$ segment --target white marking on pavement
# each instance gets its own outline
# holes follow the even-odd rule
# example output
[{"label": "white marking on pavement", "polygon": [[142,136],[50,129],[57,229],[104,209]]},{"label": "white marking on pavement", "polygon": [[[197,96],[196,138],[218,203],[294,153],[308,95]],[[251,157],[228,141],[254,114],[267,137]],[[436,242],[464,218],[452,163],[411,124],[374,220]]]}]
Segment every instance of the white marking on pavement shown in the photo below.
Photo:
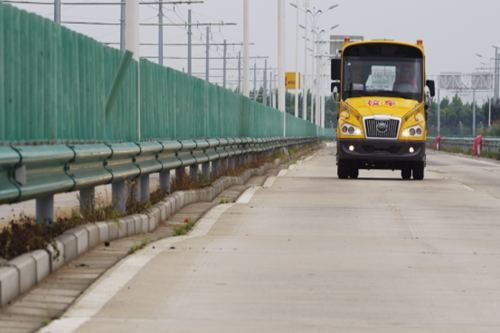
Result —
[{"label": "white marking on pavement", "polygon": [[269,177],[265,182],[263,186],[263,187],[268,188],[266,187],[270,187],[272,186],[274,182],[277,177],[273,176],[274,177]]},{"label": "white marking on pavement", "polygon": [[284,177],[286,174],[288,170],[284,169],[285,170],[281,170],[278,175],[278,177]]},{"label": "white marking on pavement", "polygon": [[253,186],[245,191],[238,199],[236,202],[236,204],[248,204],[251,199],[256,191],[262,187],[260,186]]},{"label": "white marking on pavement", "polygon": [[463,185],[464,188],[470,191],[475,191],[473,189],[465,185]]},{"label": "white marking on pavement", "polygon": [[296,166],[297,165],[293,164],[289,166],[289,170],[294,170]]},{"label": "white marking on pavement", "polygon": [[112,299],[146,264],[163,251],[157,251],[170,249],[171,246],[182,241],[196,237],[205,236],[221,215],[235,204],[222,204],[214,207],[199,220],[190,234],[186,236],[168,238],[154,243],[156,250],[149,246],[124,259],[117,265],[115,270],[110,275],[106,276],[100,281],[85,295],[74,304],[63,316],[60,320],[55,320],[48,325],[40,330],[41,333],[69,333],[73,332],[88,321],[102,309],[108,301]]},{"label": "white marking on pavement", "polygon": [[465,156],[461,156],[457,155],[447,154],[447,155],[452,157],[454,158],[463,159],[467,159],[467,160],[475,162],[479,164],[486,164],[486,165],[499,167],[499,164],[497,163],[487,161],[471,158]]}]

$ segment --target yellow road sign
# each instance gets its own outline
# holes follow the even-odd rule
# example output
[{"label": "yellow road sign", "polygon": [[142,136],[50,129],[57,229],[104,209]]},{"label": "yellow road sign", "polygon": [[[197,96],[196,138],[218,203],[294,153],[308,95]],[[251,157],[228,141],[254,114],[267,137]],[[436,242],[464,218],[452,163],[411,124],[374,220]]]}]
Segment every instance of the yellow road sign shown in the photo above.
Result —
[{"label": "yellow road sign", "polygon": [[[287,72],[289,73],[285,73],[285,88],[288,89],[296,89],[295,84],[296,77],[296,73],[294,72]],[[299,82],[298,87],[298,89],[300,89],[301,83],[300,73],[298,73]]]}]

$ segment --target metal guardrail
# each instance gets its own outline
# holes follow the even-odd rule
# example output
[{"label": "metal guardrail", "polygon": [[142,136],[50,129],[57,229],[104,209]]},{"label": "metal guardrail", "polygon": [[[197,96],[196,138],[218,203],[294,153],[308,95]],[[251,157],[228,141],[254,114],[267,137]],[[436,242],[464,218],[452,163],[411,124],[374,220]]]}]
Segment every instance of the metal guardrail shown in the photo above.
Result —
[{"label": "metal guardrail", "polygon": [[[440,147],[447,147],[445,148],[457,147],[464,151],[472,150],[474,147],[474,141],[475,137],[440,137]],[[483,151],[500,152],[500,138],[488,137],[482,137],[482,142],[481,146]],[[437,137],[432,137],[428,136],[426,141],[427,145],[431,145],[434,146],[434,142]]]},{"label": "metal guardrail", "polygon": [[186,167],[190,167],[190,178],[198,177],[199,166],[202,165],[203,177],[210,178],[210,171],[217,176],[220,171],[251,161],[256,153],[268,153],[277,148],[303,145],[318,141],[320,137],[303,137],[289,138],[274,137],[270,138],[223,138],[187,140],[153,141],[137,143],[95,144],[81,145],[25,146],[0,147],[0,204],[10,204],[37,198],[37,218],[41,222],[47,219],[53,220],[53,195],[80,190],[80,201],[82,206],[92,204],[94,199],[94,186],[112,184],[113,203],[118,210],[125,211],[125,180],[135,179],[140,183],[139,200],[144,201],[149,195],[149,174],[160,173],[160,188],[170,190],[170,170],[183,173]]}]

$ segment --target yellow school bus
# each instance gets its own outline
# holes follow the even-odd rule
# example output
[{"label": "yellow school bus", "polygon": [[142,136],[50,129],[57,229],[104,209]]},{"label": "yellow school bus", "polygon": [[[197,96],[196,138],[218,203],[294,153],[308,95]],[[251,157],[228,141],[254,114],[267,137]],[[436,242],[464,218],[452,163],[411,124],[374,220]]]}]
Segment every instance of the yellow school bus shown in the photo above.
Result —
[{"label": "yellow school bus", "polygon": [[414,44],[390,41],[365,41],[350,43],[346,37],[340,58],[332,60],[331,72],[332,84],[332,91],[337,102],[337,174],[339,178],[358,178],[359,169],[378,169],[401,170],[401,178],[420,180],[424,179],[427,106],[426,101],[430,97],[424,92],[427,85],[430,96],[434,96],[434,82],[425,78],[425,56],[421,40]]}]

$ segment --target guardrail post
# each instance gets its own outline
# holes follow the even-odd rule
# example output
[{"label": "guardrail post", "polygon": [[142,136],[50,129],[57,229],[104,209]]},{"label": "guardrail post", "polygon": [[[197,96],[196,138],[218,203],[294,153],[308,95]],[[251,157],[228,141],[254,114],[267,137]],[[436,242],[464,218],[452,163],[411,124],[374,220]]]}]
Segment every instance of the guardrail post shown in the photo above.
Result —
[{"label": "guardrail post", "polygon": [[141,177],[138,178],[126,180],[126,191],[129,191],[126,195],[127,200],[129,205],[134,205],[141,202]]},{"label": "guardrail post", "polygon": [[95,201],[95,189],[96,188],[93,187],[89,188],[80,190],[80,211],[82,215],[84,218],[89,216],[93,214],[94,213]]},{"label": "guardrail post", "polygon": [[202,173],[205,180],[210,180],[210,162],[206,162],[202,164]]},{"label": "guardrail post", "polygon": [[217,177],[219,176],[220,160],[216,160],[212,161],[212,174],[215,176],[213,177]]},{"label": "guardrail post", "polygon": [[189,175],[191,180],[196,181],[199,171],[199,165],[197,164],[190,166]]},{"label": "guardrail post", "polygon": [[228,162],[229,158],[225,158],[220,160],[220,169],[221,173],[224,173],[227,169]]},{"label": "guardrail post", "polygon": [[124,181],[120,181],[113,183],[112,184],[112,204],[117,211],[121,212],[125,212],[126,208],[126,198],[125,185],[125,181],[123,180]]},{"label": "guardrail post", "polygon": [[177,184],[179,184],[184,181],[186,174],[185,167],[181,167],[175,170],[175,176]]},{"label": "guardrail post", "polygon": [[164,190],[168,193],[170,193],[170,183],[171,181],[170,170],[165,170],[161,172],[160,173],[160,183],[159,181],[160,186],[160,190]]},{"label": "guardrail post", "polygon": [[140,202],[145,202],[148,198],[150,195],[150,178],[149,174],[140,177]]},{"label": "guardrail post", "polygon": [[40,197],[36,199],[36,216],[38,223],[45,224],[51,224],[54,220],[54,195],[48,195],[50,196]]}]

